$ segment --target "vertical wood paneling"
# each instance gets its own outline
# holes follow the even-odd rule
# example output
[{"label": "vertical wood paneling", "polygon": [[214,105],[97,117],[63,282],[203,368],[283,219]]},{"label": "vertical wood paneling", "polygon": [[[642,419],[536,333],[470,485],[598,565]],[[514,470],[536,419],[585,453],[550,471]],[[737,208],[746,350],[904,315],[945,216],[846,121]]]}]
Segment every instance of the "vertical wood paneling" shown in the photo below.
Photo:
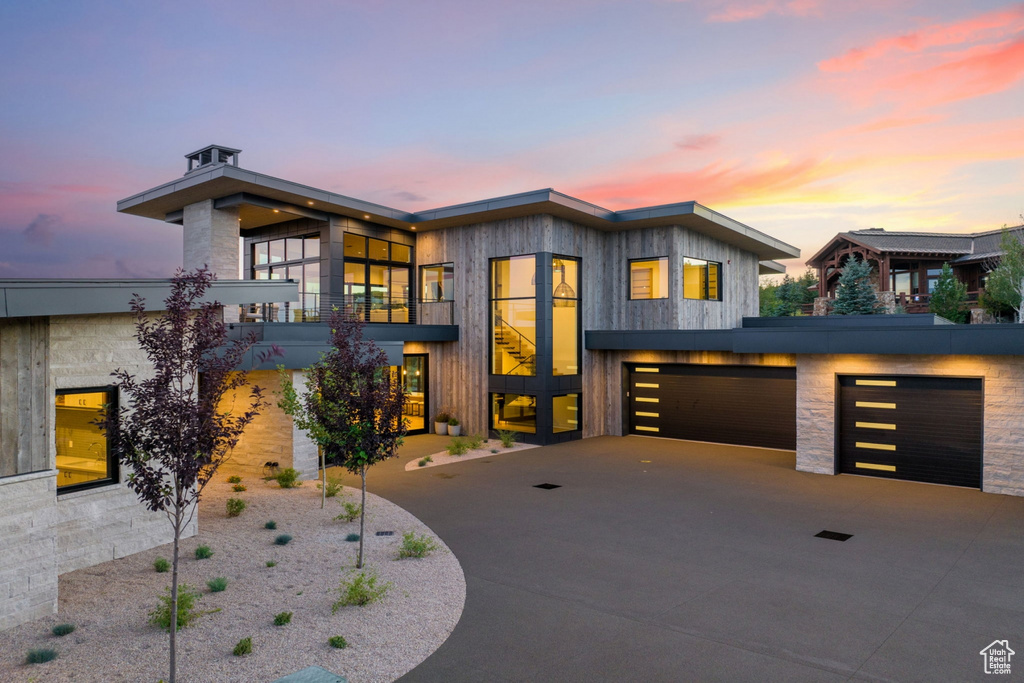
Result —
[{"label": "vertical wood paneling", "polygon": [[46,318],[30,318],[0,323],[0,477],[49,469],[49,425],[52,412],[47,358],[48,322]]}]

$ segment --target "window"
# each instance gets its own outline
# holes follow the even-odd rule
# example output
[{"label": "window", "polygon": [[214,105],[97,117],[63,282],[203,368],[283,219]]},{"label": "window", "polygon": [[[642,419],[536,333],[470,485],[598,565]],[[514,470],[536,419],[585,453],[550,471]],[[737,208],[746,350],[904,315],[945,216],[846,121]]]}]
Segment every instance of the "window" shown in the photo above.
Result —
[{"label": "window", "polygon": [[439,264],[420,267],[421,277],[421,302],[434,302],[451,301],[454,297],[454,267],[453,263]]},{"label": "window", "polygon": [[536,434],[536,397],[527,395],[503,393],[491,393],[492,429],[497,430],[511,430],[528,434]]},{"label": "window", "polygon": [[575,375],[579,374],[579,273],[579,261],[574,258],[554,256],[552,260],[552,308],[551,312],[552,330],[552,372],[553,376]]},{"label": "window", "polygon": [[570,394],[561,396],[554,396],[552,400],[553,433],[558,433],[570,431],[575,431],[580,429],[579,411],[579,398],[578,394]]},{"label": "window", "polygon": [[344,233],[344,302],[347,309],[369,322],[394,323],[406,323],[411,321],[410,304],[412,251],[410,246],[350,233]]},{"label": "window", "polygon": [[721,263],[686,257],[683,260],[683,272],[684,298],[689,299],[712,300],[721,301],[720,279]]},{"label": "window", "polygon": [[491,328],[491,373],[497,375],[519,375],[534,376],[536,372],[536,256],[528,255],[491,260],[491,305],[492,309]]},{"label": "window", "polygon": [[668,257],[660,257],[652,259],[633,260],[629,262],[630,274],[630,284],[629,299],[634,300],[657,299],[668,298]]},{"label": "window", "polygon": [[299,301],[270,304],[260,307],[259,317],[264,321],[285,322],[318,321],[320,308],[320,235],[305,236],[284,238],[254,243],[252,247],[252,279],[261,280],[293,279],[299,283]]},{"label": "window", "polygon": [[94,422],[100,418],[105,406],[109,405],[112,412],[117,412],[117,387],[104,387],[100,388],[61,390],[56,393],[56,466],[58,471],[57,484],[59,491],[77,490],[118,481],[118,470],[116,460],[105,433]]}]

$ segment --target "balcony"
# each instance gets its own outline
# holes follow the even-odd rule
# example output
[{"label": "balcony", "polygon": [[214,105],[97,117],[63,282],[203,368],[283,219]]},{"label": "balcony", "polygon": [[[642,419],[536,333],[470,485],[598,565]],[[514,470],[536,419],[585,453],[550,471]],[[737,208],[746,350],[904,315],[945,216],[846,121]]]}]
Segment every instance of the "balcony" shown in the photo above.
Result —
[{"label": "balcony", "polygon": [[391,297],[374,294],[370,297],[348,295],[340,296],[316,295],[306,293],[302,302],[292,302],[239,305],[239,322],[247,323],[327,323],[334,308],[355,315],[368,323],[412,325],[454,325],[454,301],[419,300],[407,297]]}]

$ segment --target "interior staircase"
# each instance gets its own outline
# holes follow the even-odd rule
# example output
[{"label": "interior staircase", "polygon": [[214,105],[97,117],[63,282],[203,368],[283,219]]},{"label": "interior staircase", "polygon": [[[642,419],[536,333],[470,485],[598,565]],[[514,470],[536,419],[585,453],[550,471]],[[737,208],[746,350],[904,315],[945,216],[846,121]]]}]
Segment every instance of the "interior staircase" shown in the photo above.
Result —
[{"label": "interior staircase", "polygon": [[512,375],[534,375],[536,371],[536,344],[499,316],[495,319],[495,345],[516,361],[516,365],[510,370],[501,374]]}]

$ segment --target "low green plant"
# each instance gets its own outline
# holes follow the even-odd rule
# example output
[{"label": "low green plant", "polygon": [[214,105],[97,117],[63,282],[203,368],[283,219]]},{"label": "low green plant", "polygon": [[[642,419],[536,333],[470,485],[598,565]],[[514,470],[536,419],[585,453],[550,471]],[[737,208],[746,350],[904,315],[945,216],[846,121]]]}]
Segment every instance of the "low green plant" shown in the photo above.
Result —
[{"label": "low green plant", "polygon": [[247,505],[245,501],[239,498],[229,498],[226,502],[227,517],[236,517],[240,515]]},{"label": "low green plant", "polygon": [[456,417],[452,416],[448,418],[448,425],[451,426],[459,426],[460,424],[459,420]]},{"label": "low green plant", "polygon": [[348,643],[344,637],[339,635],[340,636],[333,636],[329,638],[328,642],[331,647],[338,649],[343,649],[348,647]]},{"label": "low green plant", "polygon": [[466,441],[461,437],[455,437],[452,441],[446,448],[448,454],[454,456],[460,456],[468,452],[469,447]]},{"label": "low green plant", "polygon": [[56,625],[50,630],[54,636],[61,637],[69,634],[75,631],[75,624],[66,623],[62,624]]},{"label": "low green plant", "polygon": [[359,540],[360,536],[358,533],[350,533],[345,537],[345,541],[350,542],[355,542]]},{"label": "low green plant", "polygon": [[483,435],[475,434],[468,437],[468,448],[471,450],[479,449],[483,447],[484,441]]},{"label": "low green plant", "polygon": [[447,424],[451,415],[448,412],[442,409],[435,415],[432,421],[435,423],[443,423]]},{"label": "low green plant", "polygon": [[233,649],[233,656],[241,656],[249,654],[252,652],[252,641],[251,637],[247,637],[240,640]]},{"label": "low green plant", "polygon": [[495,448],[492,448],[490,452],[493,454],[495,454],[499,453],[499,449]]},{"label": "low green plant", "polygon": [[362,510],[362,505],[347,501],[343,501],[341,504],[343,508],[343,512],[338,515],[333,519],[340,520],[347,522],[352,522],[360,517]]},{"label": "low green plant", "polygon": [[266,566],[269,568],[276,566],[276,561],[271,560],[266,562]]},{"label": "low green plant", "polygon": [[324,497],[336,497],[343,488],[342,479],[335,477],[327,477],[326,486],[321,482],[317,482],[317,486],[318,490],[324,489]]},{"label": "low green plant", "polygon": [[57,658],[58,654],[56,650],[48,648],[42,649],[32,649],[27,652],[26,663],[31,664],[45,663],[53,660]]},{"label": "low green plant", "polygon": [[291,620],[293,613],[285,611],[277,614],[274,618],[274,626],[281,626],[289,624]]},{"label": "low green plant", "polygon": [[425,467],[428,463],[432,461],[432,457],[431,459],[430,456],[426,456],[418,461],[417,465],[419,466],[417,467]]},{"label": "low green plant", "polygon": [[222,592],[227,588],[228,580],[224,577],[216,577],[207,581],[207,586],[211,592]]},{"label": "low green plant", "polygon": [[339,591],[339,599],[332,605],[332,613],[336,613],[342,606],[362,606],[382,600],[391,586],[390,582],[378,583],[378,576],[372,572],[363,571],[341,580]]},{"label": "low green plant", "polygon": [[424,534],[417,537],[414,532],[404,533],[402,543],[399,549],[398,559],[411,558],[422,558],[434,551],[439,547],[434,539]]},{"label": "low green plant", "polygon": [[[196,609],[196,605],[201,597],[199,592],[186,584],[181,584],[178,591],[177,618],[177,630],[190,626],[205,613]],[[160,604],[154,610],[149,613],[149,622],[169,632],[171,625],[171,600],[170,589],[168,588],[165,595],[159,597]]]},{"label": "low green plant", "polygon": [[277,528],[277,523],[273,520],[269,520],[264,524],[264,528],[269,530],[273,530]]},{"label": "low green plant", "polygon": [[212,550],[209,546],[203,545],[199,545],[195,550],[195,556],[197,560],[209,559],[213,554]]},{"label": "low green plant", "polygon": [[159,573],[164,573],[170,570],[171,564],[167,559],[162,557],[159,557],[154,560],[153,566],[155,571]]},{"label": "low green plant", "polygon": [[235,492],[243,492],[247,491],[247,487],[243,484],[234,484],[231,489]]},{"label": "low green plant", "polygon": [[236,484],[240,483],[243,479],[239,476],[235,475],[228,477],[227,482],[232,484]]},{"label": "low green plant", "polygon": [[288,489],[300,487],[302,483],[298,478],[299,476],[299,472],[293,468],[289,467],[281,471],[274,476],[280,487]]},{"label": "low green plant", "polygon": [[292,536],[288,534],[281,534],[276,537],[274,542],[277,545],[283,546],[288,544],[292,540]]},{"label": "low green plant", "polygon": [[520,436],[519,432],[512,430],[498,430],[497,435],[501,443],[504,448],[510,448],[514,446],[516,441]]}]

